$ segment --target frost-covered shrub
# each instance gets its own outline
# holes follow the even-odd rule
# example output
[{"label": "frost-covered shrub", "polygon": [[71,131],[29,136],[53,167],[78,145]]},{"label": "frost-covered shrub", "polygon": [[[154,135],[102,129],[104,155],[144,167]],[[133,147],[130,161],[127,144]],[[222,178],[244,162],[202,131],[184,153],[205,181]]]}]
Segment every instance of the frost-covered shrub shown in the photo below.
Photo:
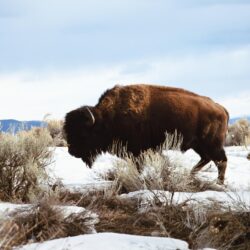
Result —
[{"label": "frost-covered shrub", "polygon": [[48,178],[45,169],[46,166],[51,163],[52,155],[53,154],[52,150],[48,147],[53,140],[46,129],[31,129],[33,130],[20,132],[15,135],[4,133],[0,135],[0,199],[6,201],[11,201],[15,200],[24,201],[28,201],[37,195],[41,189],[40,184]]},{"label": "frost-covered shrub", "polygon": [[234,146],[245,145],[249,143],[250,141],[250,122],[246,119],[240,119],[230,126],[229,126],[228,130],[228,134],[226,140],[226,145],[229,146]]}]

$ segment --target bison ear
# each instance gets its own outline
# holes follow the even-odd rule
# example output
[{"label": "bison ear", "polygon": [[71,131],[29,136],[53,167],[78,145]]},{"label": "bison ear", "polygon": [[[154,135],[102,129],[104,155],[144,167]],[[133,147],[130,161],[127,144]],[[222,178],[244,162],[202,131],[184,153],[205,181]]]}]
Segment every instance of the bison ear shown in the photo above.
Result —
[{"label": "bison ear", "polygon": [[95,123],[95,118],[93,114],[89,108],[90,107],[84,107],[82,111],[83,111],[84,116],[85,120],[85,124],[90,127],[94,125]]}]

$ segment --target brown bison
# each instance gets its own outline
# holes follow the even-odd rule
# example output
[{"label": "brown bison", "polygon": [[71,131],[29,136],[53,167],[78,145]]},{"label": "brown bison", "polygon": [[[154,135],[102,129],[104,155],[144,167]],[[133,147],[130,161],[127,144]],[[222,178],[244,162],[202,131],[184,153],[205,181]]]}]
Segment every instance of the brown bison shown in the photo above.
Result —
[{"label": "brown bison", "polygon": [[184,152],[191,148],[200,155],[201,159],[192,169],[192,173],[195,173],[212,160],[218,168],[218,182],[223,184],[227,163],[227,159],[223,147],[228,125],[228,112],[220,105],[208,98],[182,89],[169,87],[139,84],[138,85],[118,86],[108,90],[101,96],[97,105],[93,107],[89,106],[84,106],[70,112],[65,116],[64,130],[67,140],[69,153],[74,156],[80,158],[87,164],[91,166],[96,155],[102,151],[106,152],[114,140],[126,145],[128,151],[137,156],[143,151],[150,148],[154,149],[165,141],[165,132],[172,133],[176,130],[183,136],[183,142],[181,148]]}]

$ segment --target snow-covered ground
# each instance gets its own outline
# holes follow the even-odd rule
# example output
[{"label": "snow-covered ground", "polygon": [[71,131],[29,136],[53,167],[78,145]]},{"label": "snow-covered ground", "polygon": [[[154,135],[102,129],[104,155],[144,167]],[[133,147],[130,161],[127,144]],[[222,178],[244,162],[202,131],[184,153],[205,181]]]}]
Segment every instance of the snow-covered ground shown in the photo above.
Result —
[{"label": "snow-covered ground", "polygon": [[[35,249],[40,250],[51,249],[60,250],[64,249],[113,250],[119,249],[124,250],[150,249],[153,250],[182,249],[180,250],[188,249],[187,243],[182,241],[168,238],[147,237],[106,233],[98,234],[86,235],[50,241],[39,244],[33,244],[22,247],[23,250],[30,250]],[[227,147],[226,151],[228,159],[228,167],[226,171],[226,178],[223,192],[214,191],[210,191],[195,193],[175,193],[174,202],[180,202],[186,199],[190,199],[196,202],[209,202],[213,200],[229,205],[233,207],[237,207],[237,202],[243,202],[250,207],[250,162],[246,157],[249,151],[243,147]],[[47,169],[50,175],[60,180],[67,189],[74,190],[85,190],[96,188],[102,188],[110,185],[110,181],[105,181],[102,177],[114,168],[114,163],[118,158],[107,153],[99,156],[90,170],[81,160],[70,156],[67,151],[67,148],[57,148],[55,151],[55,156],[54,163]],[[183,154],[179,152],[169,151],[164,153],[179,164],[180,168],[190,170],[199,161],[199,157],[194,151],[190,150]],[[205,168],[196,175],[204,181],[216,181],[218,172],[216,167],[213,163],[209,163]],[[0,203],[0,217],[7,215],[15,209],[25,205],[15,205],[8,203]],[[121,197],[126,197],[150,199],[150,194],[152,197],[152,192],[144,191],[138,191],[131,193],[122,195]],[[64,208],[66,214],[80,212],[79,208],[65,207]],[[166,197],[171,194],[165,191],[164,196]]]},{"label": "snow-covered ground", "polygon": [[100,176],[106,173],[113,168],[114,161],[118,159],[117,157],[109,154],[103,154],[99,156],[95,162],[91,170],[81,159],[75,158],[69,155],[66,148],[60,147],[62,148],[56,148],[55,153],[55,158],[54,163],[49,166],[48,171],[51,176],[56,178],[61,181],[64,186],[71,190],[77,191],[78,190],[83,190],[101,187],[108,185],[110,182],[105,180]]},{"label": "snow-covered ground", "polygon": [[[92,168],[88,168],[85,163],[83,163],[81,159],[74,158],[67,153],[67,148],[57,148],[55,152],[55,161],[50,167],[50,173],[60,179],[64,185],[71,189],[83,189],[97,187],[110,184],[110,181],[106,181],[101,177],[114,168],[114,163],[118,158],[107,153],[98,156]],[[228,166],[226,172],[225,189],[229,191],[250,191],[250,161],[246,158],[249,151],[244,147],[227,147],[226,152],[228,159]],[[199,156],[192,150],[188,150],[187,152],[183,153],[175,151],[169,151],[164,153],[171,158],[174,162],[178,162],[180,168],[191,170],[194,165],[200,160]],[[200,171],[197,175],[200,178],[204,180],[210,181],[214,180],[216,182],[218,173],[217,168],[214,163],[211,162]]]}]

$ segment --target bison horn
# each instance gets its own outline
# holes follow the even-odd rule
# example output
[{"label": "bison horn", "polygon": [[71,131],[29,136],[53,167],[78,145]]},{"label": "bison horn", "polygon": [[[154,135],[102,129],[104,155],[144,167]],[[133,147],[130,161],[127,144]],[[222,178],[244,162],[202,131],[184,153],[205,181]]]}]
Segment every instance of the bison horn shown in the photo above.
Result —
[{"label": "bison horn", "polygon": [[87,113],[88,111],[89,120],[90,121],[88,121],[90,125],[94,125],[95,123],[95,118],[93,114],[89,108],[87,107],[86,106]]}]

